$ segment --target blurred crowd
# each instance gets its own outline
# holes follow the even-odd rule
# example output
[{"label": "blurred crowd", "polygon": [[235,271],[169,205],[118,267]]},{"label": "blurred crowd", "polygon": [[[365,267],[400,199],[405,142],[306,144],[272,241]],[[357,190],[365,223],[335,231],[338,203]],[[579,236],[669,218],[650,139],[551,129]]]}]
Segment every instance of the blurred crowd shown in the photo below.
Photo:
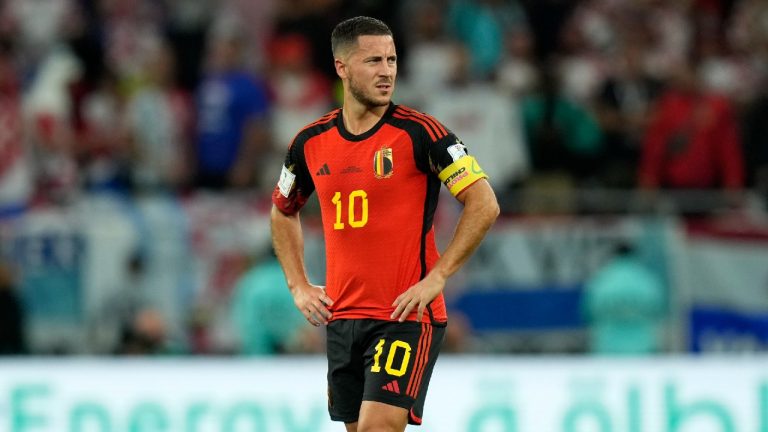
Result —
[{"label": "blurred crowd", "polygon": [[743,188],[768,188],[768,151],[762,143],[768,106],[765,90],[768,59],[768,7],[759,0],[592,0],[574,1],[490,0],[344,1],[269,0],[251,1],[7,0],[0,7],[0,152],[0,210],[9,211],[42,202],[64,203],[83,192],[106,189],[127,193],[249,188],[269,193],[284,150],[297,129],[337,105],[338,84],[327,43],[331,27],[344,17],[360,14],[376,15],[391,24],[397,39],[400,61],[397,101],[430,113],[456,132],[484,164],[507,209],[537,211],[542,204],[534,192],[588,188],[643,190],[726,190],[735,205]]},{"label": "blurred crowd", "polygon": [[[152,193],[185,195],[202,189],[216,191],[250,190],[267,197],[274,186],[286,146],[300,128],[339,104],[339,82],[333,70],[329,38],[332,27],[343,18],[363,14],[381,18],[393,28],[398,51],[398,86],[394,101],[428,112],[454,131],[481,161],[507,213],[581,212],[573,196],[584,190],[620,190],[622,205],[631,193],[650,203],[665,191],[710,192],[729,209],[745,205],[745,190],[768,198],[768,5],[761,0],[234,0],[4,0],[0,12],[0,217],[18,214],[36,206],[65,206],[83,194],[105,191],[130,196]],[[150,345],[144,333],[163,333],[152,314],[135,314],[134,326],[124,332],[126,352]],[[294,350],[295,343],[274,342],[270,350]],[[688,203],[686,209],[698,214],[702,207]]]}]

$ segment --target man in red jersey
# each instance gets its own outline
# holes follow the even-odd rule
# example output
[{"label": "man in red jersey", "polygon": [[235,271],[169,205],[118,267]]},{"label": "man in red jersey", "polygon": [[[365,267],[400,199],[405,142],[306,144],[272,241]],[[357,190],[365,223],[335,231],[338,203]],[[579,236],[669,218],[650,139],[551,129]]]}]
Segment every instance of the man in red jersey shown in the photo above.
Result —
[{"label": "man in red jersey", "polygon": [[[329,113],[299,131],[288,149],[285,163],[273,194],[272,225],[273,243],[297,307],[313,325],[327,324],[328,388],[329,413],[333,420],[345,422],[347,432],[403,431],[408,423],[420,425],[428,384],[444,335],[447,318],[442,292],[448,277],[455,273],[477,247],[499,213],[498,203],[483,171],[461,141],[433,117],[391,102],[397,70],[397,57],[391,30],[381,21],[367,17],[357,17],[338,23],[331,36],[335,67],[344,87],[343,107]],[[310,284],[304,268],[303,245],[299,211],[313,191],[318,191],[327,255],[326,286]],[[464,207],[454,235],[441,257],[435,245],[433,219],[442,182]]]}]

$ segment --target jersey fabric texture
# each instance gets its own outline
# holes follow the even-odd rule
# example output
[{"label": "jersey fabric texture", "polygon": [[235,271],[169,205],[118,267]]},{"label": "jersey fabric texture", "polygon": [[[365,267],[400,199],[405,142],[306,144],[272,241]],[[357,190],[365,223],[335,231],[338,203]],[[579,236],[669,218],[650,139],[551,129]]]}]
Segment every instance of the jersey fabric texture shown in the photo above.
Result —
[{"label": "jersey fabric texture", "polygon": [[332,420],[350,423],[358,421],[360,407],[363,400],[380,402],[407,409],[409,424],[421,425],[429,381],[445,336],[446,326],[409,321],[404,323],[364,319],[360,320],[337,320],[330,323],[327,328],[328,377],[328,410]]},{"label": "jersey fabric texture", "polygon": [[[353,135],[345,129],[340,109],[331,112],[305,128],[297,135],[289,148],[279,182],[273,194],[273,203],[285,214],[296,214],[315,190],[318,194],[326,247],[326,292],[334,301],[331,311],[334,319],[356,319],[369,318],[389,321],[393,302],[397,296],[426,276],[439,257],[434,238],[433,220],[442,177],[455,196],[484,175],[478,166],[469,179],[463,174],[470,171],[462,159],[469,157],[463,144],[454,134],[433,118],[404,106],[391,104],[385,114],[375,126],[363,134]],[[444,298],[441,293],[428,307],[423,322],[444,323],[447,319]],[[416,309],[407,319],[416,321]]]}]

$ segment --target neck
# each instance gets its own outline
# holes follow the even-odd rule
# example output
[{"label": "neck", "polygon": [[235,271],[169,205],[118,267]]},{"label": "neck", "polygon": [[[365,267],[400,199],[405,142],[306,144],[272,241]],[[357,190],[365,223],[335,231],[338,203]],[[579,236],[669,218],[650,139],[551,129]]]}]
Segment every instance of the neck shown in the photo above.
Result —
[{"label": "neck", "polygon": [[364,105],[360,103],[351,96],[346,96],[343,106],[342,116],[346,130],[355,135],[359,135],[368,131],[382,118],[389,107],[389,105],[370,107]]}]

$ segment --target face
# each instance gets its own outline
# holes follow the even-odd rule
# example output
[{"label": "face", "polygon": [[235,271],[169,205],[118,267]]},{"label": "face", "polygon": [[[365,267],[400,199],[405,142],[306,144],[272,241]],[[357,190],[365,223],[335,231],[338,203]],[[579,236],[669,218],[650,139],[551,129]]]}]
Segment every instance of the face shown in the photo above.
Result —
[{"label": "face", "polygon": [[208,60],[213,70],[220,71],[227,71],[233,69],[238,65],[240,56],[240,46],[237,40],[229,38],[225,35],[220,37],[214,37],[208,48]]},{"label": "face", "polygon": [[391,36],[359,36],[358,44],[347,53],[336,59],[336,68],[339,75],[346,84],[345,88],[356,101],[367,107],[387,106],[390,102],[394,91],[397,69],[397,60],[394,42]]}]

